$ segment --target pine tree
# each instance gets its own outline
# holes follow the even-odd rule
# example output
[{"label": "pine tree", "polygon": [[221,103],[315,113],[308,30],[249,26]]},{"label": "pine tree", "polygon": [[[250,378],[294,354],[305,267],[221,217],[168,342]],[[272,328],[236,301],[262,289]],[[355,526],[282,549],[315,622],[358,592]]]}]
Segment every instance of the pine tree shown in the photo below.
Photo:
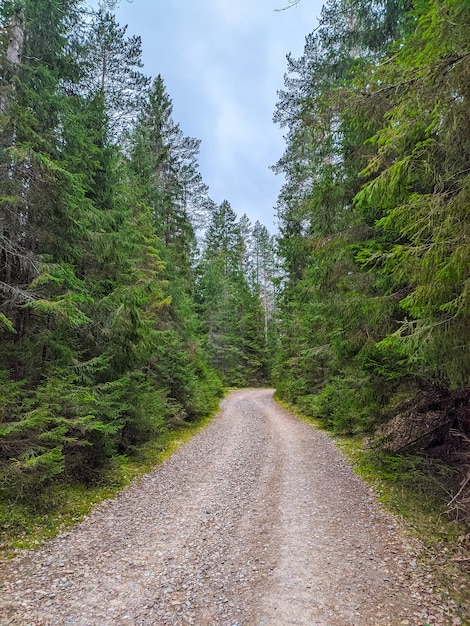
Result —
[{"label": "pine tree", "polygon": [[97,12],[84,11],[79,0],[2,1],[0,67],[2,73],[0,145],[0,251],[2,262],[0,270],[0,321],[2,369],[0,376],[0,395],[5,401],[0,417],[0,466],[4,479],[0,488],[2,496],[26,498],[45,489],[53,480],[92,481],[99,479],[115,454],[128,454],[182,419],[199,417],[211,411],[221,393],[221,385],[201,347],[200,326],[194,310],[194,230],[189,214],[211,204],[197,167],[198,140],[186,138],[168,116],[159,136],[156,103],[170,102],[161,80],[147,101],[147,79],[141,73],[140,38],[128,38],[111,14],[101,7]]},{"label": "pine tree", "polygon": [[274,239],[269,233],[266,227],[257,221],[254,226],[252,231],[253,281],[259,292],[263,307],[264,323],[264,331],[265,341],[268,346],[270,331],[270,326],[273,320],[275,309],[275,283],[277,276],[277,262],[275,252],[275,244]]},{"label": "pine tree", "polygon": [[282,339],[274,369],[279,395],[298,403],[334,428],[352,433],[371,428],[401,411],[412,416],[430,404],[441,413],[442,434],[461,419],[461,405],[468,386],[468,284],[467,189],[468,127],[468,8],[461,3],[410,3],[337,1],[326,4],[319,29],[307,38],[304,57],[288,61],[289,73],[274,118],[287,128],[287,149],[275,169],[287,175],[278,203],[280,226],[279,248],[283,265],[279,334]]},{"label": "pine tree", "polygon": [[[120,155],[114,143],[103,93],[83,95],[83,64],[78,62],[84,51],[80,34],[87,24],[76,2],[23,2],[16,16],[24,26],[24,52],[16,67],[5,67],[16,74],[15,89],[9,91],[8,113],[10,145],[6,145],[7,164],[2,173],[8,195],[3,196],[4,226],[9,245],[5,248],[4,302],[5,327],[1,359],[10,377],[22,382],[22,393],[18,396],[18,408],[2,426],[3,464],[7,481],[28,483],[32,489],[59,474],[89,480],[96,476],[118,448],[131,421],[134,433],[158,430],[158,414],[151,419],[136,398],[146,389],[147,406],[152,406],[152,392],[140,369],[150,360],[155,344],[154,311],[164,304],[158,272],[162,267],[146,231],[145,214],[126,204],[119,181]],[[6,375],[4,389],[12,386]],[[158,408],[164,404],[155,396]]]},{"label": "pine tree", "polygon": [[141,71],[142,65],[142,42],[139,36],[126,36],[127,26],[122,27],[117,23],[116,18],[106,3],[100,3],[99,9],[92,13],[91,21],[85,31],[82,43],[83,49],[82,63],[83,79],[81,83],[82,93],[91,98],[101,97],[103,109],[109,119],[109,131],[114,139],[130,127],[139,113],[146,97],[150,80]]},{"label": "pine tree", "polygon": [[16,411],[6,418],[1,430],[4,443],[2,462],[6,462],[5,471],[8,480],[14,476],[29,478],[33,486],[63,471],[65,459],[64,444],[73,441],[72,430],[89,432],[97,429],[82,411],[65,417],[56,401],[49,406],[41,392],[47,385],[47,376],[54,377],[58,367],[71,364],[76,354],[75,330],[90,322],[80,307],[84,299],[83,284],[76,272],[76,265],[84,251],[80,244],[86,239],[85,230],[90,210],[80,176],[66,168],[64,154],[67,148],[61,135],[66,120],[73,118],[75,104],[62,87],[78,81],[80,70],[74,55],[77,41],[72,32],[79,14],[77,2],[28,1],[3,4],[6,31],[14,29],[13,53],[7,38],[6,62],[2,69],[9,84],[3,103],[6,108],[2,158],[2,267],[3,315],[9,319],[2,343],[2,363],[7,373],[4,382],[7,390],[10,384],[8,377],[21,382],[24,390]]}]

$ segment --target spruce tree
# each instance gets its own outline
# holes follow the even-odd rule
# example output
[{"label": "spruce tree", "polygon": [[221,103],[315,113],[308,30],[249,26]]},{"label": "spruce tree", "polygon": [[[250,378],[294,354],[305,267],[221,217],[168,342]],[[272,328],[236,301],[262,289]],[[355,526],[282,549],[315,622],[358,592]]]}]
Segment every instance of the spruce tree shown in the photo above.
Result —
[{"label": "spruce tree", "polygon": [[[454,2],[433,2],[418,8],[416,25],[388,65],[377,69],[367,92],[368,101],[382,100],[386,108],[383,124],[371,140],[378,152],[363,171],[370,179],[356,197],[357,206],[366,214],[374,213],[385,246],[365,249],[361,257],[366,267],[378,266],[380,279],[397,298],[403,311],[399,326],[393,340],[398,352],[403,350],[415,372],[422,377],[462,390],[468,385],[470,362],[467,348],[468,326],[468,268],[469,264],[468,197],[468,174],[466,168],[470,153],[470,136],[468,131],[469,8]],[[384,346],[391,344],[392,338],[386,338]]]},{"label": "spruce tree", "polygon": [[[291,400],[303,403],[307,411],[322,412],[328,404],[328,399],[318,408],[317,393],[337,387],[338,395],[345,400],[333,419],[338,427],[348,431],[364,427],[363,406],[370,404],[370,397],[380,399],[380,395],[372,391],[372,383],[356,358],[363,348],[381,338],[393,325],[394,303],[384,301],[374,286],[374,278],[361,270],[355,258],[363,242],[373,235],[374,221],[367,223],[352,202],[362,183],[360,174],[367,162],[368,145],[363,142],[380,126],[384,110],[378,106],[372,113],[350,106],[350,95],[356,92],[356,77],[367,76],[373,65],[381,60],[391,42],[400,34],[404,21],[404,7],[396,3],[384,2],[364,2],[333,1],[325,4],[319,29],[307,37],[303,56],[297,60],[288,58],[287,90],[281,93],[274,120],[287,127],[287,149],[274,169],[286,174],[286,182],[279,197],[278,210],[280,225],[279,250],[284,273],[281,277],[280,334],[283,338],[275,369],[280,393]],[[381,320],[377,325],[371,324],[372,319]]]},{"label": "spruce tree", "polygon": [[194,210],[202,204],[207,196],[207,186],[203,184],[198,168],[197,157],[200,141],[185,136],[172,117],[172,102],[159,75],[153,82],[147,102],[128,141],[130,154],[129,169],[138,201],[147,207],[152,220],[155,243],[163,262],[161,277],[166,281],[167,306],[157,320],[158,346],[152,368],[158,386],[162,386],[166,393],[175,419],[196,418],[210,410],[220,391],[220,385],[215,374],[208,367],[207,358],[201,347],[201,328],[195,309],[194,283],[195,225],[192,220]]},{"label": "spruce tree", "polygon": [[204,249],[199,267],[198,290],[201,314],[205,322],[205,331],[207,335],[207,349],[211,357],[211,362],[226,384],[238,386],[249,385],[266,381],[268,377],[267,350],[263,329],[264,321],[263,309],[259,289],[251,283],[251,250],[249,244],[251,237],[251,228],[245,215],[239,222],[228,201],[224,201],[214,212],[206,234]]}]

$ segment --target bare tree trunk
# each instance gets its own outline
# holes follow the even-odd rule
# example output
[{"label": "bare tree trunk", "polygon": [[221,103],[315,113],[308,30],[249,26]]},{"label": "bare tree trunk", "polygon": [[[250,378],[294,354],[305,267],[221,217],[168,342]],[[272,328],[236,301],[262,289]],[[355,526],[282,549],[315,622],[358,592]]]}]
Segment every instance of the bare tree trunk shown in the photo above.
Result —
[{"label": "bare tree trunk", "polygon": [[10,23],[1,31],[2,45],[0,103],[0,149],[4,149],[0,161],[0,188],[5,196],[0,215],[0,291],[5,308],[12,310],[18,302],[22,303],[32,298],[23,287],[37,272],[32,252],[24,249],[21,233],[24,229],[25,210],[22,195],[22,178],[18,171],[18,165],[12,157],[10,151],[16,141],[15,120],[9,116],[9,109],[15,94],[14,77],[18,74],[22,59],[25,37],[24,17],[21,12],[12,17]]},{"label": "bare tree trunk", "polygon": [[[4,61],[3,65],[2,82],[0,89],[0,115],[6,115],[14,92],[14,83],[12,79],[17,72],[20,65],[24,42],[24,29],[22,17],[17,15],[13,17],[9,25],[2,31]],[[6,219],[6,215],[4,212],[0,217],[0,260],[4,268],[2,278],[10,284],[11,276],[11,245],[10,237],[12,237],[10,220]],[[0,123],[0,148],[6,149],[11,148],[14,142],[14,125],[5,117]],[[0,185],[5,189],[4,183],[11,179],[13,169],[7,152],[0,162]]]},{"label": "bare tree trunk", "polygon": [[268,300],[267,283],[267,279],[265,270],[264,268],[263,275],[263,298],[264,320],[264,325],[265,343],[267,347],[268,341],[268,329],[269,313]]},{"label": "bare tree trunk", "polygon": [[[15,74],[17,69],[21,62],[21,58],[24,42],[24,27],[22,19],[16,15],[10,24],[7,28],[7,37],[8,43],[5,57],[11,73]],[[0,113],[6,114],[11,99],[11,95],[14,89],[13,85],[7,82],[0,92]]]}]

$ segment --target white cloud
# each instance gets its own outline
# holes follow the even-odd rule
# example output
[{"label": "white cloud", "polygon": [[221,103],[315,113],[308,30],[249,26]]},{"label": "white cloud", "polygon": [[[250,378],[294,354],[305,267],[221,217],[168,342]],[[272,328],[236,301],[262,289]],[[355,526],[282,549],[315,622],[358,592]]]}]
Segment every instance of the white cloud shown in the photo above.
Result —
[{"label": "white cloud", "polygon": [[260,14],[260,3],[253,0],[208,0],[207,6],[210,12],[212,7],[214,14],[214,18],[219,24],[229,28],[251,28]]},{"label": "white cloud", "polygon": [[120,22],[129,24],[129,33],[142,35],[146,72],[154,76],[161,73],[174,104],[174,117],[186,134],[202,139],[200,160],[202,174],[216,202],[227,199],[238,213],[246,212],[254,222],[258,218],[269,226],[273,219],[273,207],[281,181],[275,178],[269,168],[282,154],[281,132],[271,121],[277,97],[275,92],[283,87],[283,75],[286,69],[285,55],[291,50],[296,57],[302,53],[305,36],[314,26],[323,0],[301,0],[298,6],[279,13],[273,10],[287,5],[286,0],[167,0],[134,0],[131,5],[123,0],[117,16]]}]

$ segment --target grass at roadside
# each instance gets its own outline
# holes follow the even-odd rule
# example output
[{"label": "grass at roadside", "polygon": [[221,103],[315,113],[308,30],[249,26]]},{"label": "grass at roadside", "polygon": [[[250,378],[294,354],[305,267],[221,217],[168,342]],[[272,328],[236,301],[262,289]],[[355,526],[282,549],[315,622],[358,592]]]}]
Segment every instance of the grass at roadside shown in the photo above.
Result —
[{"label": "grass at roadside", "polygon": [[87,487],[83,485],[54,484],[47,492],[37,496],[31,504],[23,501],[11,502],[0,502],[0,559],[10,558],[18,549],[32,549],[69,527],[79,522],[99,503],[114,496],[121,490],[159,465],[179,447],[207,425],[215,414],[167,433],[157,440],[144,445],[135,458],[124,456],[116,457],[113,466],[98,485]]},{"label": "grass at roadside", "polygon": [[373,487],[384,507],[404,521],[410,535],[419,541],[421,546],[421,558],[430,565],[439,584],[450,593],[460,607],[460,611],[463,617],[462,626],[470,626],[470,591],[468,583],[470,572],[470,525],[458,519],[458,511],[448,505],[458,488],[455,472],[444,465],[424,457],[388,454],[380,450],[367,448],[365,439],[361,437],[343,437],[326,430],[320,420],[307,417],[296,407],[277,400],[280,405],[304,421],[326,432],[352,464],[354,471]]}]

